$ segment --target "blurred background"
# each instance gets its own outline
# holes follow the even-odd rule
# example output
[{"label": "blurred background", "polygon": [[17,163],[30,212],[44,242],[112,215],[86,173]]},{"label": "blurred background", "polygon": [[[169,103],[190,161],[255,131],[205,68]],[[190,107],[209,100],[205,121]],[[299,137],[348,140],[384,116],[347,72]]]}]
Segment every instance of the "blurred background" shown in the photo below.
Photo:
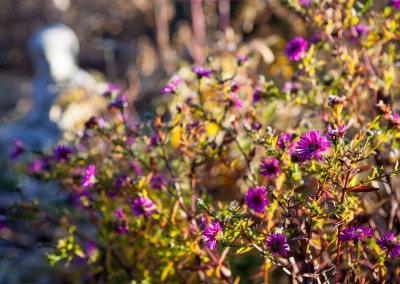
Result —
[{"label": "blurred background", "polygon": [[276,0],[237,0],[233,1],[221,0],[192,1],[188,0],[95,0],[91,1],[79,0],[0,0],[0,121],[8,122],[29,109],[30,82],[34,71],[27,50],[27,38],[40,28],[50,23],[62,23],[71,28],[78,36],[80,48],[78,59],[79,66],[100,78],[120,85],[139,109],[144,109],[151,98],[158,95],[167,78],[185,62],[204,63],[206,54],[226,49],[236,52],[241,44],[252,42],[248,47],[257,52],[260,61],[257,67],[274,76],[281,74],[290,79],[291,70],[282,51],[286,40],[294,35],[305,35],[304,25],[296,14],[288,10]]}]

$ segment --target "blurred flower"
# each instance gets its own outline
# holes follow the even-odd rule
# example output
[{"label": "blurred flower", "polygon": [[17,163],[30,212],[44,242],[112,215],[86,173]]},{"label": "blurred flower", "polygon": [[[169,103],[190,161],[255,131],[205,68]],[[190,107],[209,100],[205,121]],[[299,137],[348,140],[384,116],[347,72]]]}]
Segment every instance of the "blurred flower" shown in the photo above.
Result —
[{"label": "blurred flower", "polygon": [[117,176],[114,181],[114,186],[116,190],[120,189],[123,185],[126,179],[126,177],[122,175],[118,176]]},{"label": "blurred flower", "polygon": [[307,43],[304,38],[300,37],[296,37],[287,43],[285,51],[288,59],[294,61],[299,61],[306,50],[307,48]]},{"label": "blurred flower", "polygon": [[151,148],[157,145],[158,139],[158,135],[155,131],[154,133],[150,139],[150,145],[149,145]]},{"label": "blurred flower", "polygon": [[236,92],[240,89],[240,85],[236,83],[234,83],[233,85],[232,83],[231,90],[232,92]]},{"label": "blurred flower", "polygon": [[306,7],[308,7],[310,3],[309,4],[309,0],[299,0],[300,5]]},{"label": "blurred flower", "polygon": [[128,225],[128,221],[126,216],[123,212],[122,209],[118,208],[115,212],[115,216],[114,231],[117,234],[123,234],[127,233],[129,229]]},{"label": "blurred flower", "polygon": [[207,249],[208,248],[214,250],[216,246],[217,241],[221,238],[222,234],[222,230],[218,221],[214,221],[214,222],[204,229],[203,233],[202,234],[204,242],[205,241]]},{"label": "blurred flower", "polygon": [[389,121],[392,126],[398,128],[400,128],[400,115],[398,113],[394,112],[393,115],[389,115]]},{"label": "blurred flower", "polygon": [[85,257],[91,257],[91,256],[95,251],[96,250],[96,246],[94,242],[90,240],[86,242],[86,248],[84,253],[85,255]]},{"label": "blurred flower", "polygon": [[345,228],[341,230],[339,237],[339,241],[363,241],[365,236],[366,237],[372,237],[372,229],[368,227],[361,227],[363,226],[356,227],[350,226],[347,228]]},{"label": "blurred flower", "polygon": [[255,122],[253,123],[252,124],[252,128],[253,130],[257,130],[261,129],[262,125],[260,123],[256,122]]},{"label": "blurred flower", "polygon": [[119,93],[121,91],[120,87],[111,83],[107,82],[105,85],[104,96],[106,97],[110,97],[112,93],[117,92],[115,93]]},{"label": "blurred flower", "polygon": [[236,58],[237,58],[237,62],[239,66],[246,62],[248,62],[249,59],[247,58],[249,57],[243,56],[238,55]]},{"label": "blurred flower", "polygon": [[313,156],[316,160],[322,160],[321,153],[326,150],[330,143],[325,137],[321,137],[318,131],[311,130],[309,132],[302,134],[296,148],[298,155],[300,161],[302,162],[307,160],[311,160]]},{"label": "blurred flower", "polygon": [[321,40],[321,36],[319,34],[315,33],[314,34],[313,33],[309,39],[309,42],[312,44],[316,44]]},{"label": "blurred flower", "polygon": [[81,186],[85,188],[89,187],[93,187],[95,180],[95,178],[96,170],[94,165],[90,165],[86,168],[85,173],[82,179]]},{"label": "blurred flower", "polygon": [[253,103],[259,102],[261,97],[260,96],[260,89],[257,85],[255,88],[255,91],[253,92],[252,99]]},{"label": "blurred flower", "polygon": [[155,206],[151,200],[149,198],[140,196],[141,197],[138,197],[132,202],[131,207],[133,214],[139,217],[142,216],[148,216],[152,215],[155,208]]},{"label": "blurred flower", "polygon": [[128,99],[126,95],[124,94],[119,94],[114,100],[109,103],[108,107],[111,108],[116,108],[120,110],[127,107],[128,105]]},{"label": "blurred flower", "polygon": [[265,241],[266,245],[268,249],[272,254],[273,256],[282,255],[286,255],[289,250],[288,241],[287,243],[286,237],[284,234],[276,233],[272,233],[270,234],[269,234]]},{"label": "blurred flower", "polygon": [[192,69],[193,72],[200,78],[204,77],[208,77],[212,72],[211,70],[207,69],[206,69],[202,66],[194,66]]},{"label": "blurred flower", "polygon": [[236,109],[241,109],[242,107],[242,102],[240,98],[234,94],[232,93],[230,93],[229,98],[230,96],[230,100]]},{"label": "blurred flower", "polygon": [[16,138],[14,138],[12,142],[13,146],[13,148],[10,154],[10,158],[13,159],[17,159],[24,151],[24,146],[22,141]]},{"label": "blurred flower", "polygon": [[256,212],[260,213],[264,212],[267,205],[268,205],[268,201],[266,197],[265,187],[263,186],[257,186],[257,187],[249,189],[245,196],[245,201],[249,208],[254,210]]},{"label": "blurred flower", "polygon": [[140,168],[139,164],[133,161],[132,160],[129,164],[130,166],[135,172],[138,176],[141,176],[143,173],[142,169]]},{"label": "blurred flower", "polygon": [[396,257],[400,256],[400,242],[396,240],[393,233],[391,232],[387,232],[382,234],[381,239],[377,239],[376,243],[380,248],[382,250],[386,250],[386,257],[389,257],[390,254],[392,257]]},{"label": "blurred flower", "polygon": [[390,3],[391,7],[392,5],[394,9],[400,10],[400,0],[391,0]]},{"label": "blurred flower", "polygon": [[261,161],[260,168],[260,173],[261,175],[269,178],[273,178],[280,174],[281,172],[279,166],[279,162],[276,158],[272,157],[266,157]]},{"label": "blurred flower", "polygon": [[29,174],[39,174],[45,170],[49,168],[49,158],[47,157],[44,157],[36,159],[29,164],[27,168]]},{"label": "blurred flower", "polygon": [[288,133],[284,133],[279,136],[276,144],[277,148],[278,148],[282,149],[285,148],[288,143],[291,139],[291,135]]},{"label": "blurred flower", "polygon": [[181,81],[181,78],[178,76],[174,76],[165,86],[161,91],[161,94],[172,93],[174,93]]},{"label": "blurred flower", "polygon": [[68,161],[70,157],[70,156],[72,153],[72,149],[69,147],[65,145],[57,145],[54,149],[54,155],[55,159],[59,162],[63,161],[61,160]]},{"label": "blurred flower", "polygon": [[156,174],[151,177],[150,182],[151,186],[155,189],[157,189],[161,190],[163,186],[167,184],[166,178],[165,178],[164,174]]},{"label": "blurred flower", "polygon": [[368,29],[365,25],[359,24],[358,23],[355,27],[355,31],[356,31],[358,36],[362,36],[368,33]]},{"label": "blurred flower", "polygon": [[345,126],[346,125],[342,125],[335,129],[332,129],[331,125],[328,125],[328,129],[325,132],[326,137],[330,140],[335,142],[339,140],[339,139],[344,137],[346,133]]}]

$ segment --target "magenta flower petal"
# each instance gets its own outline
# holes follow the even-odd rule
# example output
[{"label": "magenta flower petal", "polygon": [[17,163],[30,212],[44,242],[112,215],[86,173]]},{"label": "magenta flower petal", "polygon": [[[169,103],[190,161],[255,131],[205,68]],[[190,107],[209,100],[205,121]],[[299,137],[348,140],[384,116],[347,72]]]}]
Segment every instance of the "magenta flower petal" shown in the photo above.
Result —
[{"label": "magenta flower petal", "polygon": [[313,157],[318,160],[322,160],[321,153],[326,150],[330,143],[325,137],[321,137],[320,132],[312,130],[308,132],[303,134],[302,134],[296,148],[298,153],[299,159],[302,162],[309,160]]},{"label": "magenta flower petal", "polygon": [[265,243],[268,249],[274,256],[281,255],[286,255],[289,250],[288,241],[287,243],[286,236],[283,234],[276,233],[272,233],[266,238]]},{"label": "magenta flower petal", "polygon": [[289,41],[288,43],[285,50],[286,54],[289,59],[289,60],[296,61],[300,61],[302,56],[305,52],[307,48],[307,43],[305,39],[301,37],[296,37]]},{"label": "magenta flower petal", "polygon": [[214,250],[218,241],[222,234],[222,230],[219,222],[215,221],[214,222],[204,229],[204,230],[202,234],[204,242],[205,241],[207,249],[208,248]]},{"label": "magenta flower petal", "polygon": [[260,173],[261,175],[269,178],[273,178],[277,176],[281,173],[279,166],[279,162],[276,158],[272,157],[266,157],[261,161],[260,168]]},{"label": "magenta flower petal", "polygon": [[264,212],[267,205],[268,205],[268,201],[266,197],[266,191],[264,186],[258,186],[260,187],[250,188],[248,191],[245,196],[245,201],[249,208],[254,210],[256,212],[260,213]]}]

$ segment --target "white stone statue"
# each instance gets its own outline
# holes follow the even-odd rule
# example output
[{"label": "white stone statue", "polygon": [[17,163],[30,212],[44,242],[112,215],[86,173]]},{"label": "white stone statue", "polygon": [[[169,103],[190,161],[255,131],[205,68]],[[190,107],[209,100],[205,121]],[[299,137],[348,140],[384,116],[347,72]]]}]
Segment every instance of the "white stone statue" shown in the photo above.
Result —
[{"label": "white stone statue", "polygon": [[33,34],[28,41],[28,50],[32,60],[35,73],[32,84],[31,107],[29,111],[23,119],[15,124],[0,128],[0,140],[9,144],[13,138],[19,138],[25,145],[33,150],[41,150],[46,149],[54,145],[61,137],[60,125],[50,119],[50,112],[59,94],[69,88],[77,87],[86,89],[89,96],[96,93],[96,83],[92,76],[77,66],[77,58],[79,50],[79,43],[76,34],[69,28],[62,24],[54,24],[43,27]]}]

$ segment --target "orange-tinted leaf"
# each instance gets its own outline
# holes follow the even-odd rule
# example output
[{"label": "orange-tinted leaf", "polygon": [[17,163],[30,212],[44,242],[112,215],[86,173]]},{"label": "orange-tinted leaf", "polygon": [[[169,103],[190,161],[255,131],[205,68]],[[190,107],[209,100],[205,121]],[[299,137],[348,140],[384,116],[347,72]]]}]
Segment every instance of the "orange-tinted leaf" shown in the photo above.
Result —
[{"label": "orange-tinted leaf", "polygon": [[353,193],[362,192],[368,192],[377,191],[380,189],[372,186],[366,185],[365,186],[360,184],[360,185],[355,186],[347,190],[349,192],[355,192]]}]

